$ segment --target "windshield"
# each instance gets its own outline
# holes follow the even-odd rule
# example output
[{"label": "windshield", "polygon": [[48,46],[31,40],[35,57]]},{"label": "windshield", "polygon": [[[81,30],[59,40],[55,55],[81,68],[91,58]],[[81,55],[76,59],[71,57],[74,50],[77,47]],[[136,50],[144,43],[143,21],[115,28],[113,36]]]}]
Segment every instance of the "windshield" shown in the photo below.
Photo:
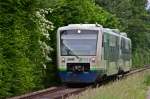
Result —
[{"label": "windshield", "polygon": [[61,38],[60,42],[61,46],[60,44],[61,48],[61,55],[66,56],[78,56],[78,55],[82,56],[89,55],[93,56],[96,55],[97,43],[97,39],[98,31],[94,30],[63,30],[65,31],[61,31]]}]

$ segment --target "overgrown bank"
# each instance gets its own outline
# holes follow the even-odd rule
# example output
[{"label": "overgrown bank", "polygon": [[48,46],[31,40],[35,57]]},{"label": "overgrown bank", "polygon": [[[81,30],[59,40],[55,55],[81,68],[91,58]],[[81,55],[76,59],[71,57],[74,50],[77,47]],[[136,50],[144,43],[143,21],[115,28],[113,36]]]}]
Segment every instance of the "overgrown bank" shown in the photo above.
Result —
[{"label": "overgrown bank", "polygon": [[146,99],[147,97],[148,86],[146,86],[150,84],[149,81],[150,70],[147,70],[146,72],[133,75],[125,79],[120,80],[115,82],[113,82],[107,85],[102,86],[98,88],[92,89],[90,89],[84,92],[77,96],[72,96],[67,99]]}]

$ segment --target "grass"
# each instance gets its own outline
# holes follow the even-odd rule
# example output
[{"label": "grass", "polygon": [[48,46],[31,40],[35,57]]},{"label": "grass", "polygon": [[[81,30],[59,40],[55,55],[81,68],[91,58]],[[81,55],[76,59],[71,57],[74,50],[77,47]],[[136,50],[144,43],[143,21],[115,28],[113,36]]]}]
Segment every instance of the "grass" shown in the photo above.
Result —
[{"label": "grass", "polygon": [[146,99],[147,95],[148,87],[149,84],[150,86],[150,70],[148,70],[142,73],[139,73],[132,76],[128,77],[125,79],[116,81],[100,87],[99,88],[89,89],[82,93],[78,95],[74,96],[71,96],[67,99]]},{"label": "grass", "polygon": [[144,83],[148,86],[150,86],[150,74],[148,75],[146,75],[145,78]]}]

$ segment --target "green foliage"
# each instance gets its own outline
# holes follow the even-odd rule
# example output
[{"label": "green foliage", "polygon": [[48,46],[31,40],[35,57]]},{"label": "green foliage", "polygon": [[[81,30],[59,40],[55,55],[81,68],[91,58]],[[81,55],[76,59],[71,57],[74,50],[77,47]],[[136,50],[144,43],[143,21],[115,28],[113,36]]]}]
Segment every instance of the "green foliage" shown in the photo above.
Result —
[{"label": "green foliage", "polygon": [[[0,46],[1,44],[0,51],[0,98],[4,98],[10,96],[32,91],[44,87],[45,71],[45,70],[42,65],[47,64],[45,63],[49,62],[49,57],[46,55],[49,54],[51,48],[44,43],[49,41],[46,37],[46,33],[49,28],[53,28],[50,26],[52,25],[49,21],[45,20],[44,16],[40,17],[36,15],[37,11],[37,1],[33,0],[18,0],[14,1],[8,0],[4,0],[6,1],[0,1],[0,9],[1,7],[0,14]],[[40,11],[39,13],[46,14],[44,13]]]},{"label": "green foliage", "polygon": [[[149,54],[150,42],[149,38],[150,36],[150,22],[149,24],[150,18],[148,13],[146,10],[145,6],[147,2],[147,0],[96,0],[98,4],[111,13],[116,15],[116,16],[119,20],[121,22],[121,26],[124,28],[120,29],[128,33],[128,35],[131,39],[132,41],[133,59],[133,66],[141,65],[150,63],[150,61],[147,61],[150,54]],[[148,58],[143,58],[146,57]]]},{"label": "green foliage", "polygon": [[53,20],[54,24],[54,25],[58,27],[59,26],[71,24],[84,23],[98,23],[104,26],[105,27],[115,28],[119,27],[119,21],[115,18],[116,17],[107,12],[97,5],[95,5],[95,3],[91,0],[63,0],[63,1],[61,0],[61,3],[55,6],[55,8],[53,12],[53,15],[49,18]]},{"label": "green foliage", "polygon": [[144,83],[148,86],[150,86],[150,75],[145,75]]},{"label": "green foliage", "polygon": [[147,49],[137,48],[136,51],[133,52],[132,58],[132,62],[134,65],[133,66],[134,68],[138,68],[142,66],[146,65],[150,63],[150,50],[149,49],[145,50]]}]

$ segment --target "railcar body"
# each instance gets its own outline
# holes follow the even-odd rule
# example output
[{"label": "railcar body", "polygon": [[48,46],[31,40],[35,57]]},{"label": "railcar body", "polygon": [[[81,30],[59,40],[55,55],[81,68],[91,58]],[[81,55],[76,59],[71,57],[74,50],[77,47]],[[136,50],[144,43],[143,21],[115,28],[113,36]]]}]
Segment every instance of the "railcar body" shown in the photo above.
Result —
[{"label": "railcar body", "polygon": [[58,56],[57,54],[58,61],[58,65],[59,75],[63,83],[93,83],[104,76],[107,75],[107,76],[130,71],[131,65],[131,40],[124,34],[126,33],[121,33],[117,30],[104,28],[100,25],[94,24],[71,24],[71,25],[60,27],[57,32],[57,50]]}]

